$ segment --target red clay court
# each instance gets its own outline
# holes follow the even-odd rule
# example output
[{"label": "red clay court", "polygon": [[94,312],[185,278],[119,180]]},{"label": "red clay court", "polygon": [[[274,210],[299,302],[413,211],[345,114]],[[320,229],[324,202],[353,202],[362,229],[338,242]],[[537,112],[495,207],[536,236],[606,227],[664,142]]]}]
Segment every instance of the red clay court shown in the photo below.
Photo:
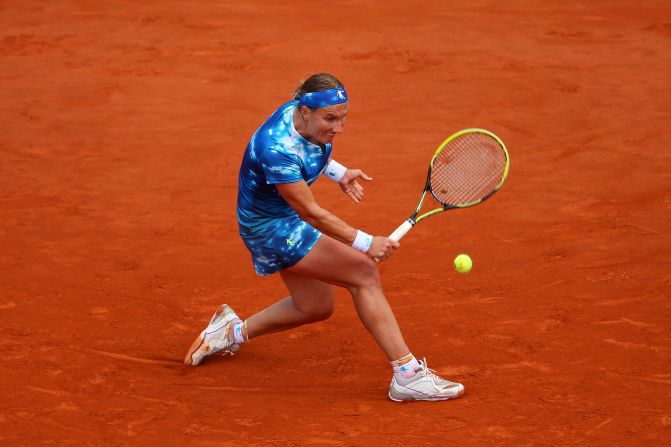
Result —
[{"label": "red clay court", "polygon": [[[363,2],[327,6],[310,2],[237,2],[23,1],[0,1],[0,340],[3,358],[0,368],[0,444],[10,446],[241,446],[665,446],[671,444],[671,237],[671,153],[663,133],[671,121],[671,5],[667,2],[579,1]],[[308,74],[320,71],[332,72],[345,83],[352,101],[346,132],[334,142],[335,158],[372,176],[363,205],[353,205],[332,182],[321,180],[312,188],[320,204],[354,226],[375,234],[389,234],[414,209],[432,152],[446,136],[464,127],[482,127],[499,134],[511,152],[511,172],[500,193],[483,205],[429,219],[412,230],[392,259],[380,266],[384,287],[413,353],[449,379],[465,383],[466,395],[450,402],[394,404],[385,397],[391,374],[386,358],[359,322],[348,294],[339,289],[336,314],[325,322],[253,340],[233,358],[216,358],[194,369],[181,364],[185,351],[219,304],[227,301],[244,318],[286,294],[279,277],[256,278],[248,252],[237,235],[235,208],[239,162],[250,135]],[[476,266],[468,276],[455,273],[451,261],[460,252],[469,252]]]}]

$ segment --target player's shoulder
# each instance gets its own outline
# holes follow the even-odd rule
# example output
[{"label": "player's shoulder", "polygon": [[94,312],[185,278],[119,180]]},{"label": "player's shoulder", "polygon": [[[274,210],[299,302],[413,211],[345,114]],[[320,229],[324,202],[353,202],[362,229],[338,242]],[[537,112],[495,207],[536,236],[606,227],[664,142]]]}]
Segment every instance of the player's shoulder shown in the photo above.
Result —
[{"label": "player's shoulder", "polygon": [[257,142],[270,143],[280,138],[291,134],[291,129],[293,117],[293,111],[296,105],[297,101],[290,101],[278,107],[264,123],[258,128],[253,137]]},{"label": "player's shoulder", "polygon": [[271,129],[276,132],[288,131],[288,125],[292,124],[293,116],[293,112],[297,105],[297,101],[293,100],[288,102],[287,102],[278,107],[266,121],[262,127],[262,128]]}]

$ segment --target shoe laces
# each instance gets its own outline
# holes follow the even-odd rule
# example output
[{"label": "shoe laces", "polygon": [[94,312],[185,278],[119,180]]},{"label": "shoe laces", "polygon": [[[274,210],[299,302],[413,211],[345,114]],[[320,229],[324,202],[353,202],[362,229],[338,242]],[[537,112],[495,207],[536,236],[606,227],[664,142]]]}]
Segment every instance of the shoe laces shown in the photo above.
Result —
[{"label": "shoe laces", "polygon": [[441,377],[437,374],[435,370],[429,368],[425,357],[420,363],[421,366],[415,371],[420,372],[421,376],[428,377],[434,384],[441,385],[454,385],[454,383],[447,380]]}]

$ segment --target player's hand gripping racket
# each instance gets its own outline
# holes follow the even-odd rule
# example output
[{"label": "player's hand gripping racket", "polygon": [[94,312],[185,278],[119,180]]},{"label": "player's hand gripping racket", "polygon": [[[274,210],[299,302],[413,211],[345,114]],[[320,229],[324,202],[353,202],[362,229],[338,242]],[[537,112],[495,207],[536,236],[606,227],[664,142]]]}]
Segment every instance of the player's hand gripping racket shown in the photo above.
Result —
[{"label": "player's hand gripping racket", "polygon": [[[501,187],[507,176],[509,168],[509,156],[503,141],[493,133],[483,129],[464,129],[450,136],[439,146],[431,160],[423,193],[413,214],[388,237],[397,242],[418,222],[428,217],[449,209],[470,207],[478,204],[490,197]],[[418,216],[428,191],[442,206],[424,213]]]}]

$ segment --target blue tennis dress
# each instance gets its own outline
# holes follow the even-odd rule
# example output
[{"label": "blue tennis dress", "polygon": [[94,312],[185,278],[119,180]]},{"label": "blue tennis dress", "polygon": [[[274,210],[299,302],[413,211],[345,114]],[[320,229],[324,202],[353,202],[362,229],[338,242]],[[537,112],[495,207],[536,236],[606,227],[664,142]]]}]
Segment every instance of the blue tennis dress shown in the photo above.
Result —
[{"label": "blue tennis dress", "polygon": [[261,127],[255,132],[246,148],[239,174],[239,186],[237,206],[237,215],[240,235],[251,254],[256,273],[260,275],[269,275],[296,264],[311,250],[321,236],[319,231],[301,219],[291,207],[280,195],[274,185],[304,181],[309,185],[316,181],[327,165],[332,149],[331,144],[326,144],[324,148],[309,142],[296,131],[293,122],[293,113],[299,101],[291,101],[279,107]]}]

